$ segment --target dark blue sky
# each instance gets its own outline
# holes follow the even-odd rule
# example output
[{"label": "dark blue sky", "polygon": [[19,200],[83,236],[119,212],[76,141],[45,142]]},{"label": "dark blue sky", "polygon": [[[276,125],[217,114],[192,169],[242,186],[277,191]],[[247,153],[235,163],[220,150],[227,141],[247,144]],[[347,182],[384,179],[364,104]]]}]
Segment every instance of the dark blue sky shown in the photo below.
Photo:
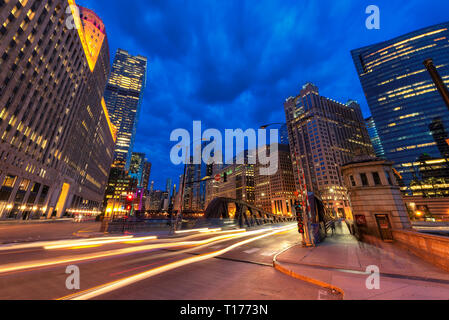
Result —
[{"label": "dark blue sky", "polygon": [[[350,50],[389,39],[420,28],[449,20],[449,0],[369,0],[216,0],[77,0],[78,4],[92,9],[103,19],[107,30],[112,59],[118,47],[149,58],[148,81],[134,151],[146,153],[153,165],[151,177],[157,188],[165,188],[165,180],[170,177],[177,183],[183,167],[170,164],[170,150],[174,144],[169,140],[172,130],[182,127],[192,132],[192,120],[202,120],[203,128],[230,129],[257,128],[264,123],[285,121],[283,103],[287,97],[296,95],[305,82],[314,82],[320,89],[321,94],[342,102],[352,99],[359,101],[366,117],[370,115],[350,54]],[[367,30],[365,8],[374,3],[381,9],[381,30]]]}]

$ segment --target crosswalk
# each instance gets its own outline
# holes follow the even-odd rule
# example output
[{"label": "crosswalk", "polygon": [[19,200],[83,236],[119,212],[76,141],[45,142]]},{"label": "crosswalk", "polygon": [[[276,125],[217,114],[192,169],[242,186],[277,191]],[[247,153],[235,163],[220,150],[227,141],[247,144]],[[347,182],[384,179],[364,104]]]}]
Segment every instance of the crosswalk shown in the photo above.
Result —
[{"label": "crosswalk", "polygon": [[[271,257],[275,255],[279,251],[265,250],[261,249],[263,248],[250,248],[252,249],[244,250],[243,253],[250,255],[257,254],[261,256],[267,257]],[[223,243],[222,245],[218,245],[212,246],[209,248],[216,250],[224,248],[225,246]]]},{"label": "crosswalk", "polygon": [[262,251],[262,248],[254,248],[244,251],[243,252],[247,254],[253,254],[257,253],[262,256],[268,257],[273,256],[278,252],[276,251],[265,251],[267,250]]}]

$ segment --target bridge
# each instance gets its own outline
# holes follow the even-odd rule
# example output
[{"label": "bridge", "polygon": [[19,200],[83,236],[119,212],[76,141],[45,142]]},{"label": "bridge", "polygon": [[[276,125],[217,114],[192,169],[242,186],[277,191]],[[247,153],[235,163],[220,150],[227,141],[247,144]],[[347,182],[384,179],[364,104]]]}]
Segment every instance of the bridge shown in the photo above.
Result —
[{"label": "bridge", "polygon": [[[225,220],[234,220],[242,227],[252,227],[260,225],[289,222],[293,222],[297,219],[293,216],[278,215],[267,212],[255,206],[243,201],[229,198],[218,197],[211,201],[205,212],[205,219],[212,220],[218,219]],[[230,204],[235,205],[235,214],[230,212]]]}]

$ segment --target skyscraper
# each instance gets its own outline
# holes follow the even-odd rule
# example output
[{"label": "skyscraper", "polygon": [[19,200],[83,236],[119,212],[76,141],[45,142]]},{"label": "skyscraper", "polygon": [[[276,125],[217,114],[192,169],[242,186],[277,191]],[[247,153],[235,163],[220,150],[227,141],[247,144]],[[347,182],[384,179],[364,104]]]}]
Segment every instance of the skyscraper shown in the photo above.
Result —
[{"label": "skyscraper", "polygon": [[[102,96],[109,71],[109,49],[105,28],[100,18],[90,10],[80,7],[78,16],[74,10],[71,15],[75,23],[71,29],[65,24],[68,18],[65,12],[69,4],[75,8],[75,1],[24,1],[12,0],[0,2],[0,120],[0,218],[25,219],[53,215],[59,217],[66,213],[90,212],[94,214],[99,213],[106,185],[113,154],[115,129],[111,123]],[[96,39],[95,45],[87,39]]]},{"label": "skyscraper", "polygon": [[151,174],[152,163],[150,162],[146,162],[144,166],[144,171],[142,177],[143,175],[142,182],[142,186],[144,190],[148,190],[149,185],[149,181]]},{"label": "skyscraper", "polygon": [[[293,166],[298,190],[304,190],[300,187],[305,184],[308,192],[313,192],[320,196],[329,207],[342,215],[350,209],[340,170],[340,166],[352,160],[356,154],[375,154],[367,131],[360,107],[357,103],[353,101],[343,104],[319,95],[318,88],[309,82],[303,86],[298,96],[288,98],[285,103],[285,108]],[[298,173],[298,164],[300,169],[301,173]]]},{"label": "skyscraper", "polygon": [[171,196],[172,188],[173,182],[172,184],[172,179],[168,178],[170,179],[167,179],[166,187],[166,191],[168,194],[169,199]]},{"label": "skyscraper", "polygon": [[408,194],[414,193],[409,183],[415,179],[416,168],[421,165],[421,160],[430,157],[434,162],[441,158],[444,163],[446,157],[442,148],[441,140],[432,133],[432,122],[438,121],[439,132],[443,128],[449,128],[449,112],[432,79],[424,64],[425,60],[432,59],[445,84],[449,84],[449,23],[442,23],[403,35],[391,40],[358,49],[352,51],[352,56],[376,126],[387,159],[395,162],[394,166],[405,184],[403,191]]},{"label": "skyscraper", "polygon": [[[255,205],[270,213],[287,215],[292,213],[292,209],[294,202],[297,198],[294,193],[296,191],[294,174],[292,166],[291,155],[290,150],[288,145],[279,144],[278,147],[278,159],[276,159],[278,164],[278,171],[273,175],[260,175],[261,164],[258,160],[254,171],[255,199]],[[268,152],[270,148],[268,145]]]},{"label": "skyscraper", "polygon": [[129,170],[134,143],[143,97],[144,90],[146,85],[147,59],[141,56],[132,56],[126,51],[119,49],[116,53],[111,72],[104,95],[106,103],[112,122],[117,128],[117,141],[114,153],[114,159],[113,166],[123,168]]},{"label": "skyscraper", "polygon": [[134,153],[133,151],[131,158],[130,167],[129,172],[130,176],[138,181],[138,187],[141,188],[143,187],[143,183],[144,175],[145,165],[147,161],[146,157],[144,153]]},{"label": "skyscraper", "polygon": [[385,153],[378,133],[376,125],[374,121],[373,117],[370,117],[365,120],[367,127],[368,133],[370,137],[376,156],[380,158],[384,158],[385,157]]}]

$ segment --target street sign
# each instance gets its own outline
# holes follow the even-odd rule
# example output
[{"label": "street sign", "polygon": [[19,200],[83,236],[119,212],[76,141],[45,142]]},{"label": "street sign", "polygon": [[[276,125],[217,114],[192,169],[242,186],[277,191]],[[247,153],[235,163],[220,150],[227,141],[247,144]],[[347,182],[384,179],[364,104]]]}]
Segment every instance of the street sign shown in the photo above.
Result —
[{"label": "street sign", "polygon": [[219,174],[217,174],[214,179],[215,179],[216,182],[220,182],[221,180],[221,175]]}]

